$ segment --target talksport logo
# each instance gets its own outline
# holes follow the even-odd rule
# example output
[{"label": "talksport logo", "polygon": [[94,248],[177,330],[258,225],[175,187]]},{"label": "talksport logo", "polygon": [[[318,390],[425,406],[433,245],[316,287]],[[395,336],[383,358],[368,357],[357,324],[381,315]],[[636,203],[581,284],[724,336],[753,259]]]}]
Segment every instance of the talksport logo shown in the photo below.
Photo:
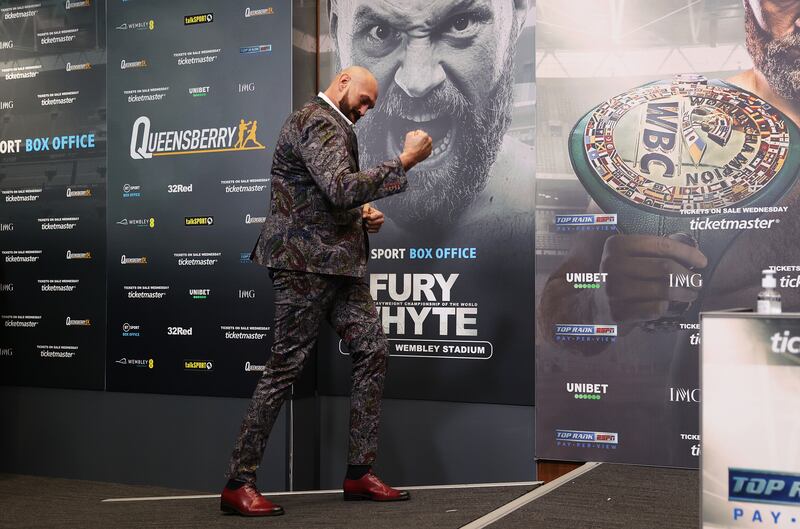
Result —
[{"label": "talksport logo", "polygon": [[587,448],[616,449],[619,442],[619,434],[614,432],[581,431],[557,429],[556,432],[556,445],[560,447]]},{"label": "talksport logo", "polygon": [[186,226],[212,226],[214,223],[214,218],[211,216],[199,216],[195,217],[185,217],[184,224]]},{"label": "talksport logo", "polygon": [[195,371],[203,371],[207,372],[213,370],[213,364],[211,361],[185,360],[184,363],[184,370]]},{"label": "talksport logo", "polygon": [[555,215],[555,226],[557,231],[615,231],[617,228],[617,214],[582,214],[580,215]]},{"label": "talksport logo", "polygon": [[612,342],[616,341],[617,333],[617,325],[574,324],[556,324],[554,327],[554,336],[556,341],[596,342]]},{"label": "talksport logo", "polygon": [[151,131],[151,119],[146,116],[141,116],[134,121],[132,128],[129,155],[136,160],[150,159],[154,156],[183,155],[254,150],[262,150],[266,147],[258,141],[257,136],[258,120],[246,121],[242,118],[237,125],[230,127],[226,126],[197,129],[169,130],[155,132]]},{"label": "talksport logo", "polygon": [[213,13],[207,13],[203,14],[188,15],[184,16],[184,25],[192,25],[212,23],[214,19]]},{"label": "talksport logo", "polygon": [[599,289],[606,282],[608,274],[606,273],[566,273],[566,282],[573,285],[573,288],[580,289]]}]

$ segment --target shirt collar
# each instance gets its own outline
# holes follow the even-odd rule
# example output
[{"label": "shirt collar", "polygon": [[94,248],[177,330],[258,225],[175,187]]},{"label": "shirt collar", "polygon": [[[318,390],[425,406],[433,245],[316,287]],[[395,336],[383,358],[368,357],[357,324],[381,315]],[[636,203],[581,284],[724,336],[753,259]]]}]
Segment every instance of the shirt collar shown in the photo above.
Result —
[{"label": "shirt collar", "polygon": [[326,102],[330,106],[351,126],[354,126],[350,119],[347,118],[341,111],[338,106],[331,101],[324,92],[318,92],[318,96]]}]

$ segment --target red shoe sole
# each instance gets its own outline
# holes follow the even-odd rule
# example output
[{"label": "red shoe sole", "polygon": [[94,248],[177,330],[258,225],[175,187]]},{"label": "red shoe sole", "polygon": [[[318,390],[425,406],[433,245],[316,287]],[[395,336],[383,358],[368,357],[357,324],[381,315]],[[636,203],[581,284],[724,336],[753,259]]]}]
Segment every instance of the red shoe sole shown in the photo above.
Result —
[{"label": "red shoe sole", "polygon": [[395,498],[377,499],[368,494],[350,493],[343,493],[344,501],[375,501],[384,502],[405,501],[410,499],[410,495],[400,496]]},{"label": "red shoe sole", "polygon": [[286,512],[282,510],[276,511],[271,511],[264,513],[244,513],[225,503],[221,503],[220,507],[221,511],[227,514],[237,514],[243,516],[253,517],[272,516],[277,516],[282,515]]}]

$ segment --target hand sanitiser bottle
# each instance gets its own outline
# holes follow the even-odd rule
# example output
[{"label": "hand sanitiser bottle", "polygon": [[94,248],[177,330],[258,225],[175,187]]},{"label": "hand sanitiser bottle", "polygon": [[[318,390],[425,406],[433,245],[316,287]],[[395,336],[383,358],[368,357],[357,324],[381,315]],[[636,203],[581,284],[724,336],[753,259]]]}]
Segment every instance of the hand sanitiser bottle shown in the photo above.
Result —
[{"label": "hand sanitiser bottle", "polygon": [[774,270],[766,269],[762,271],[762,290],[758,293],[757,309],[757,313],[764,314],[781,314],[781,295],[776,289],[777,284]]}]

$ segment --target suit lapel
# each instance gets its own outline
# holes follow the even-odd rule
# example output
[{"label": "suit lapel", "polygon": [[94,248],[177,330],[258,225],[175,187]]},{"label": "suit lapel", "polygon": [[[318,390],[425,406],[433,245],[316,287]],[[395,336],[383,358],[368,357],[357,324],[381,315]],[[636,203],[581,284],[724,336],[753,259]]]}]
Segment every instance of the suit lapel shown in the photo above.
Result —
[{"label": "suit lapel", "polygon": [[353,126],[349,123],[324,100],[316,95],[313,101],[336,120],[345,130],[348,141],[348,146],[350,153],[355,161],[357,170],[359,168],[358,164],[359,160],[358,153],[358,142]]}]

